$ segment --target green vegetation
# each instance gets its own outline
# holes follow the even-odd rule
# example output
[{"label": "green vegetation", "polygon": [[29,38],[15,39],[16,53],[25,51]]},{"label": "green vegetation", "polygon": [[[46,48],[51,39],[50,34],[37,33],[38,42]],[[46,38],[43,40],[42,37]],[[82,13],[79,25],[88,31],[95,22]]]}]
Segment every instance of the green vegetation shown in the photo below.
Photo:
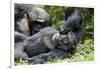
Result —
[{"label": "green vegetation", "polygon": [[[84,17],[84,31],[82,31],[86,34],[84,34],[85,36],[83,40],[81,41],[80,42],[77,47],[77,50],[75,54],[68,58],[63,59],[65,60],[60,60],[58,59],[54,61],[50,61],[45,63],[51,63],[49,64],[56,63],[61,63],[76,62],[80,62],[93,61],[94,59],[94,9],[92,8],[79,8],[79,9],[83,15]],[[57,29],[63,24],[64,16],[64,9],[66,9],[69,7],[64,7],[50,6],[46,6],[45,9],[50,15],[52,18],[52,20],[51,20],[53,24],[52,26]],[[19,62],[18,60],[15,64],[17,65],[22,64],[27,64],[27,62],[21,60]]]}]

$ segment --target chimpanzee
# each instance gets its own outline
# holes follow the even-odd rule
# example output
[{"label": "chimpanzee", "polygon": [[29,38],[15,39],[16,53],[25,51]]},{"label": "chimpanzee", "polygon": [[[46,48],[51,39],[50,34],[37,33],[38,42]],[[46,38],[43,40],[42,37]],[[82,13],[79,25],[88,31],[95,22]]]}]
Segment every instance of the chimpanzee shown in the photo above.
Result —
[{"label": "chimpanzee", "polygon": [[41,29],[40,32],[37,33],[30,37],[24,41],[24,47],[25,45],[24,50],[29,56],[30,57],[37,55],[41,53],[45,53],[49,51],[50,50],[54,49],[55,45],[55,43],[51,40],[53,39],[51,39],[54,34],[57,33],[57,30],[56,30],[51,27],[48,27]]},{"label": "chimpanzee", "polygon": [[15,13],[14,11],[15,21],[15,30],[21,33],[25,33],[23,34],[30,36],[28,35],[32,35],[36,33],[41,29],[48,26],[51,26],[51,22],[49,21],[51,21],[48,13],[42,8],[37,7],[32,5],[33,4],[16,4],[15,2],[14,9]]},{"label": "chimpanzee", "polygon": [[[29,57],[33,57],[32,60],[33,60],[34,56],[39,55],[39,59],[41,56],[41,59],[38,60],[49,60],[53,58],[51,57],[58,58],[65,56],[65,53],[67,56],[68,53],[73,53],[75,51],[73,50],[70,52],[69,52],[70,50],[71,49],[76,48],[77,41],[76,36],[71,32],[67,34],[69,35],[64,35],[57,33],[59,32],[51,27],[47,27],[41,30],[36,34],[32,36],[24,41],[24,50],[28,55]],[[40,53],[45,53],[46,56],[45,56]],[[47,58],[46,59],[42,59],[42,56],[43,57]],[[64,54],[62,54],[63,51]],[[36,59],[35,62],[37,62]],[[58,52],[55,51],[57,50]],[[55,54],[56,53],[56,56]],[[62,56],[59,56],[60,55]]]},{"label": "chimpanzee", "polygon": [[74,34],[76,33],[71,32],[67,34],[69,35],[65,35],[59,34],[59,32],[51,27],[48,27],[41,29],[40,32],[39,32],[36,34],[30,37],[24,41],[24,53],[25,51],[30,58],[27,58],[28,61],[29,59],[32,63],[36,64],[34,63],[44,63],[45,61],[52,60],[57,58],[61,58],[62,59],[66,56],[68,56],[68,54],[71,54],[75,52],[74,48],[75,49],[76,48],[77,40],[75,35]]}]

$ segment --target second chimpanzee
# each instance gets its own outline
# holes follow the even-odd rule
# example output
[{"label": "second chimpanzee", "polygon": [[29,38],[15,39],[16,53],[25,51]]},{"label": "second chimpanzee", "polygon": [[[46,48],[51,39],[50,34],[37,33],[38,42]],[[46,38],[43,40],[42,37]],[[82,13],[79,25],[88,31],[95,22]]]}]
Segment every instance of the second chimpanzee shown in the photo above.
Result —
[{"label": "second chimpanzee", "polygon": [[51,26],[51,21],[50,23],[51,20],[49,14],[42,8],[36,7],[38,6],[34,6],[31,4],[17,4],[17,2],[14,6],[14,8],[15,14],[14,12],[15,18],[15,30],[21,33],[25,33],[24,34],[29,36],[34,34],[38,32],[39,32],[39,30],[45,27],[50,26]]}]

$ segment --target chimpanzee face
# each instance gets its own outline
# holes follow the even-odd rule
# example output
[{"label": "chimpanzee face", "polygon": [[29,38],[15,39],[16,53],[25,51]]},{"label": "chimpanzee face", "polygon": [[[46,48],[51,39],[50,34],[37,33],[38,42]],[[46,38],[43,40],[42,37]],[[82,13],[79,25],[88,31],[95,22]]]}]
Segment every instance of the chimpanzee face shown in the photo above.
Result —
[{"label": "chimpanzee face", "polygon": [[68,35],[61,35],[60,38],[60,42],[59,40],[60,44],[67,44],[68,42]]},{"label": "chimpanzee face", "polygon": [[32,35],[40,31],[40,29],[45,28],[43,27],[51,26],[50,18],[48,13],[43,9],[41,8],[35,7],[27,13],[29,23],[29,27],[31,32],[31,36]]},{"label": "chimpanzee face", "polygon": [[69,43],[69,39],[68,35],[60,35],[60,37],[59,44],[57,48],[63,49],[63,50],[67,51],[68,50],[70,46],[68,45]]},{"label": "chimpanzee face", "polygon": [[32,14],[30,18],[29,16],[29,26],[31,34],[32,35],[40,31],[40,29],[44,28],[45,27],[49,26],[48,23],[50,23],[40,18],[37,18],[37,16],[33,15]]},{"label": "chimpanzee face", "polygon": [[40,22],[36,21],[34,21],[30,26],[31,30],[30,28],[31,34],[32,35],[38,32],[43,28],[46,26],[45,23]]},{"label": "chimpanzee face", "polygon": [[55,36],[52,37],[53,42],[58,43],[57,45],[63,45],[68,44],[68,39],[69,41],[68,35],[65,35],[57,33],[53,35]]},{"label": "chimpanzee face", "polygon": [[67,51],[69,49],[73,46],[75,46],[77,40],[76,37],[73,32],[69,32],[68,34],[62,34],[56,33],[53,37],[52,39],[54,43],[55,42],[57,44],[56,48],[59,48]]}]

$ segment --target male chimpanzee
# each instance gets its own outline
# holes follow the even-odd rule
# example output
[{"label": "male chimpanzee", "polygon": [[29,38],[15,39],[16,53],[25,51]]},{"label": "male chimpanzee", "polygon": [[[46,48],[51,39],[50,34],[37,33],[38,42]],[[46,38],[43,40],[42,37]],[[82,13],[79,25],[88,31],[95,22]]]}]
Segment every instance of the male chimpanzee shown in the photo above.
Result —
[{"label": "male chimpanzee", "polygon": [[34,6],[31,4],[16,4],[14,5],[14,9],[15,13],[14,11],[15,21],[15,30],[19,32],[29,36],[30,35],[32,35],[38,32],[39,32],[39,30],[45,27],[50,26],[51,26],[51,22],[49,21],[51,21],[48,13],[43,9],[36,6]]}]

